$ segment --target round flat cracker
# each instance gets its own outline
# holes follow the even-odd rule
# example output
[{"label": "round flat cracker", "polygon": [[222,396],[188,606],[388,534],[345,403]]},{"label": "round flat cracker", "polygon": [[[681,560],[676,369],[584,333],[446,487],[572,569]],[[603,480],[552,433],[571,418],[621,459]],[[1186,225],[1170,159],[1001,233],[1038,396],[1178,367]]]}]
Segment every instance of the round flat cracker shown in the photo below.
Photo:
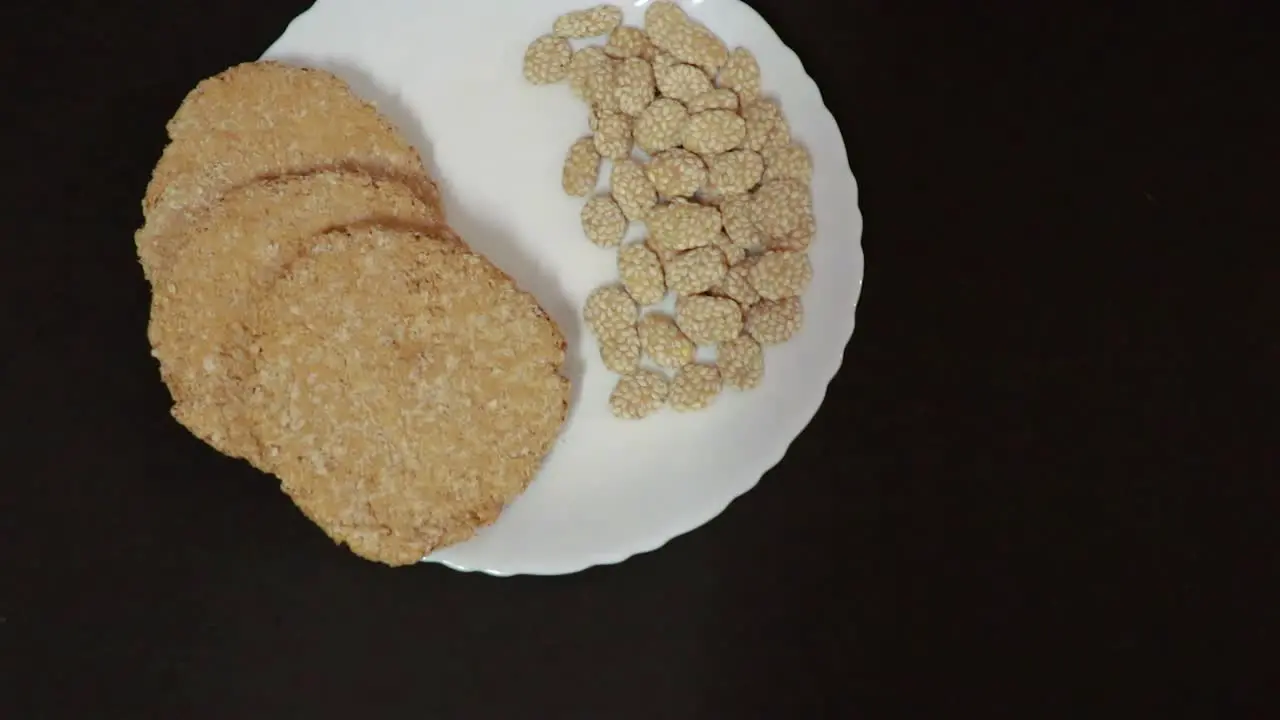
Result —
[{"label": "round flat cracker", "polygon": [[415,563],[433,550],[469,538],[478,528],[494,521],[507,503],[525,490],[551,448],[567,416],[570,386],[561,373],[566,344],[559,329],[534,300],[481,255],[435,252],[411,234],[372,229],[352,234],[376,237],[343,243],[346,249],[301,258],[274,287],[259,312],[251,420],[269,467],[298,506],[334,539],[366,558],[394,565]]},{"label": "round flat cracker", "polygon": [[156,166],[142,205],[146,221],[135,237],[139,255],[148,279],[162,278],[165,268],[162,246],[176,228],[231,189],[262,178],[330,169],[359,170],[381,179],[394,179],[411,189],[443,218],[438,191],[417,152],[373,106],[357,97],[345,82],[327,71],[294,67],[269,60],[241,64],[203,81],[192,90],[167,125],[170,142]]},{"label": "round flat cracker", "polygon": [[[189,226],[164,280],[154,284],[148,335],[175,403],[172,414],[188,429],[225,454],[246,459],[260,467],[256,445],[243,419],[240,384],[251,371],[244,320],[256,301],[297,257],[307,251],[316,234],[353,223],[407,223],[426,228],[437,216],[410,188],[351,172],[323,172],[255,183],[233,190]],[[440,239],[431,241],[463,252],[465,246],[444,227],[432,231]]]}]

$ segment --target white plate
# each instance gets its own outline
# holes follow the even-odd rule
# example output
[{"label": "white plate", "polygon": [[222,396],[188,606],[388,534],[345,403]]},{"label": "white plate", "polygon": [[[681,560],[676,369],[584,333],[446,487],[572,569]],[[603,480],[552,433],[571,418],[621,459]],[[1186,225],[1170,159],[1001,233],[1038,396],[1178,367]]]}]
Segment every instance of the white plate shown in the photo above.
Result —
[{"label": "white plate", "polygon": [[[811,252],[816,275],[805,297],[805,327],[790,343],[766,350],[764,383],[753,392],[723,394],[709,410],[691,414],[663,413],[638,422],[613,419],[606,402],[616,377],[605,369],[577,311],[593,288],[616,280],[615,253],[591,246],[578,224],[582,201],[564,196],[559,183],[565,149],[587,130],[585,108],[564,85],[534,88],[522,79],[522,57],[530,40],[549,31],[556,15],[592,4],[581,0],[321,0],[292,23],[264,57],[333,70],[393,120],[422,151],[443,190],[450,222],[469,243],[534,293],[567,334],[575,393],[569,421],[557,446],[529,490],[492,525],[469,542],[433,554],[428,560],[496,575],[569,573],[650,551],[712,519],[774,466],[817,411],[851,336],[863,273],[857,189],[838,127],[799,60],[755,11],[737,0],[708,0],[680,3],[731,45],[750,48],[760,60],[766,94],[778,97],[795,136],[814,156],[817,233]],[[641,25],[645,0],[626,8],[626,23]]]}]

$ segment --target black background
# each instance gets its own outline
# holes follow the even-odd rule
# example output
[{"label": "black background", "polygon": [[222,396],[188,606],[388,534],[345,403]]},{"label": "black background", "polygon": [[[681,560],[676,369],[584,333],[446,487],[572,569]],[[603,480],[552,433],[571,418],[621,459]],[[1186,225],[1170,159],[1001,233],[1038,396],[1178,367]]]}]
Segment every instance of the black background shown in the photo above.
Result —
[{"label": "black background", "polygon": [[163,123],[197,80],[258,55],[308,3],[303,0],[185,2],[28,2],[3,10],[4,256],[0,260],[4,489],[0,560],[0,717],[222,718],[597,718],[949,717],[981,707],[994,716],[1045,717],[1121,707],[1138,717],[1243,715],[1274,688],[1274,634],[1238,620],[1275,605],[1262,595],[1278,555],[1264,532],[1275,512],[1276,450],[1276,160],[1275,76],[1264,63],[1268,24],[1233,3],[1163,4],[1145,13],[1085,4],[759,0],[752,2],[801,57],[843,129],[860,188],[867,270],[856,333],[824,407],[778,468],[716,520],[659,551],[569,577],[497,579],[426,566],[391,571],[333,547],[265,477],[204,447],[174,423],[145,340],[148,294],[131,242],[147,177],[164,141]]}]

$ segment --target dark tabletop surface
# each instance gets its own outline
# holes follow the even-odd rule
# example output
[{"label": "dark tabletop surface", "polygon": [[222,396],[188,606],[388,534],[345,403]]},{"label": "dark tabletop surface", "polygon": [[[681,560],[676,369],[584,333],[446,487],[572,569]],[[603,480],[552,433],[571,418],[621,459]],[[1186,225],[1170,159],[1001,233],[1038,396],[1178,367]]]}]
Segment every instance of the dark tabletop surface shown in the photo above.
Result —
[{"label": "dark tabletop surface", "polygon": [[[145,339],[149,295],[131,243],[143,189],[164,141],[163,124],[197,80],[259,55],[307,0],[191,2],[32,2],[2,11],[6,228],[0,271],[1,404],[4,419],[0,562],[0,718],[624,718],[949,717],[981,707],[997,717],[1085,716],[1114,704],[1136,717],[1207,716],[1212,705],[1240,717],[1273,686],[1274,634],[1233,622],[1264,604],[1262,575],[1276,572],[1276,545],[1263,539],[1275,498],[1251,487],[1276,480],[1276,322],[1275,183],[1275,74],[1263,70],[1264,24],[1224,3],[1140,15],[1070,3],[759,0],[753,3],[804,61],[843,130],[860,187],[867,269],[856,332],[824,407],[777,468],[713,522],[653,553],[567,577],[497,579],[428,565],[392,571],[333,547],[264,476],[203,446],[174,422]],[[1267,649],[1267,663],[1244,659],[1245,641]]]}]

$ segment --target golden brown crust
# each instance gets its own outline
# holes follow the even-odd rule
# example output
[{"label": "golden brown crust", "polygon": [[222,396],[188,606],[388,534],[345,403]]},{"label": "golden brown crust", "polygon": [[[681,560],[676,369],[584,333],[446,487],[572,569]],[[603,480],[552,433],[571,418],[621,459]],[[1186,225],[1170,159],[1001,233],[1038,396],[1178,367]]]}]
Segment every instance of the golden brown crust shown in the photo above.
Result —
[{"label": "golden brown crust", "polygon": [[[435,212],[406,187],[357,173],[323,172],[259,182],[235,189],[189,224],[186,232],[164,243],[169,270],[154,286],[149,338],[175,402],[173,413],[184,426],[222,452],[258,463],[257,447],[245,429],[239,384],[250,371],[250,346],[244,332],[248,311],[291,262],[307,250],[314,236],[329,229],[356,223],[404,223],[424,228],[439,220]],[[466,248],[445,229],[434,232],[459,251]]]},{"label": "golden brown crust", "polygon": [[241,64],[201,82],[190,92],[167,126],[171,141],[156,166],[143,203],[146,223],[136,236],[139,255],[148,277],[154,280],[163,275],[163,264],[157,260],[156,245],[195,214],[230,190],[261,178],[329,169],[360,170],[379,178],[399,181],[440,212],[439,194],[416,151],[372,105],[358,98],[341,79],[323,70],[293,67],[269,60]]},{"label": "golden brown crust", "polygon": [[554,443],[567,416],[569,383],[560,373],[565,356],[565,338],[535,300],[484,258],[470,253],[447,252],[412,233],[375,227],[331,233],[316,243],[340,249],[299,258],[263,300],[250,331],[259,350],[250,387],[250,426],[265,452],[266,463],[301,509],[333,538],[364,557],[396,566],[416,562],[433,550],[465,539],[497,518],[505,505],[525,490]]}]

